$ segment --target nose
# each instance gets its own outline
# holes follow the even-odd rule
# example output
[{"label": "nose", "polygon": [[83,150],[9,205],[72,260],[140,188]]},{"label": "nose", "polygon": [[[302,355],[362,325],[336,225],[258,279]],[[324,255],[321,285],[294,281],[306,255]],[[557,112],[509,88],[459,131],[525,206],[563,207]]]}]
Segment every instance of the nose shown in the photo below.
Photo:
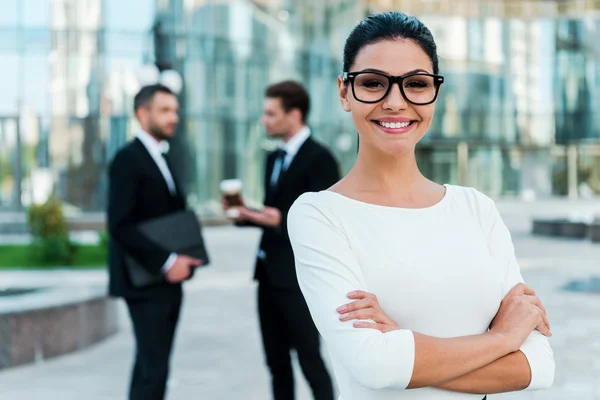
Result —
[{"label": "nose", "polygon": [[387,95],[383,100],[382,107],[387,110],[394,111],[399,111],[408,108],[408,103],[402,94],[399,84],[394,83],[390,89],[389,93]]}]

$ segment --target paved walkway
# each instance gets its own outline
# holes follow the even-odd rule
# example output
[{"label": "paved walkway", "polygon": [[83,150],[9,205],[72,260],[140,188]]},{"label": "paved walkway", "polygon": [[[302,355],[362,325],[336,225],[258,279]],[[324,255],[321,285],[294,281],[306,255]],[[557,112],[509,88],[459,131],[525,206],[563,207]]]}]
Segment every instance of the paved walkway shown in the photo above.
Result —
[{"label": "paved walkway", "polygon": [[[207,241],[214,261],[213,266],[199,272],[193,281],[186,285],[186,298],[174,355],[169,400],[207,399],[216,400],[250,399],[269,400],[269,382],[261,350],[255,311],[255,286],[251,280],[253,255],[258,241],[258,233],[253,230],[239,230],[229,227],[207,228]],[[600,399],[600,295],[589,295],[566,292],[560,288],[568,281],[600,274],[600,245],[581,242],[533,238],[526,233],[528,214],[536,207],[525,209],[516,204],[509,204],[500,208],[513,233],[517,254],[521,262],[525,279],[535,288],[547,307],[555,336],[551,339],[557,363],[557,374],[554,388],[549,391],[490,396],[491,399],[516,400],[563,400],[567,399],[590,400]],[[0,399],[30,400],[47,399],[74,400],[124,400],[133,352],[129,323],[122,312],[122,331],[112,338],[87,350],[32,366],[25,366],[0,373]],[[82,271],[80,275],[74,275],[66,284],[76,285],[82,282],[104,282],[103,273]],[[311,399],[306,385],[297,370],[298,376],[298,400]],[[10,279],[19,279],[18,273],[13,273]],[[45,279],[39,273],[34,279]]]}]

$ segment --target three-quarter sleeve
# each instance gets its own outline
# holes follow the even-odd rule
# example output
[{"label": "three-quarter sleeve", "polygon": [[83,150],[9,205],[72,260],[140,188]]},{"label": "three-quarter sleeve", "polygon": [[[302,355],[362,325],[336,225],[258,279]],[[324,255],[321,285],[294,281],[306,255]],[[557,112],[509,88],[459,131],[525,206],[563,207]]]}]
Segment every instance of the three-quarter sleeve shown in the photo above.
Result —
[{"label": "three-quarter sleeve", "polygon": [[415,345],[412,331],[404,329],[385,333],[372,329],[358,329],[352,326],[352,321],[340,322],[336,308],[351,301],[347,298],[347,293],[354,290],[366,290],[362,273],[345,235],[328,215],[306,200],[306,194],[293,205],[288,215],[288,227],[295,258],[298,281],[314,321],[329,350],[355,380],[369,389],[406,389],[411,379],[414,367]]},{"label": "three-quarter sleeve", "polygon": [[[482,224],[487,237],[488,248],[494,260],[499,267],[506,269],[503,285],[503,298],[516,284],[524,282],[516,257],[510,233],[503,221],[493,201],[485,197],[485,217]],[[536,330],[532,332],[523,344],[520,349],[527,358],[531,372],[531,380],[527,390],[545,389],[551,387],[554,379],[555,365],[553,354],[548,338]]]}]

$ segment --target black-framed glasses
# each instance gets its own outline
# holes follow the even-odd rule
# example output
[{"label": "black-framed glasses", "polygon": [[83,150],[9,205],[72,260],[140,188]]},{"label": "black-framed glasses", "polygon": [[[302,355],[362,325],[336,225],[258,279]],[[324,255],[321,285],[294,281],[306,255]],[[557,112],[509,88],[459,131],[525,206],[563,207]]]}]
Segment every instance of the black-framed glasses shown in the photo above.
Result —
[{"label": "black-framed glasses", "polygon": [[440,75],[430,74],[417,72],[399,76],[394,76],[381,72],[359,71],[361,72],[344,72],[342,76],[342,81],[351,81],[352,91],[356,100],[365,103],[376,103],[384,99],[390,91],[394,83],[397,83],[404,98],[409,102],[415,105],[425,105],[433,103],[436,99],[438,95],[440,86],[444,81],[444,77]]}]

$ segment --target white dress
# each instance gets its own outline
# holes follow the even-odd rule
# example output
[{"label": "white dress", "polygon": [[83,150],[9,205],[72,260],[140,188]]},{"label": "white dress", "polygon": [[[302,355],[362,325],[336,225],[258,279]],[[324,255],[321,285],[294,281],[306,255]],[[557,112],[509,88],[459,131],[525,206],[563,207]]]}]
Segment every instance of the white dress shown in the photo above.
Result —
[{"label": "white dress", "polygon": [[[382,206],[361,202],[330,191],[303,194],[295,203],[288,214],[288,229],[295,256],[298,281],[315,323],[329,350],[342,400],[389,400],[393,399],[464,400],[480,400],[484,396],[445,391],[434,388],[405,390],[412,376],[415,354],[413,331],[436,337],[447,338],[483,333],[487,330],[505,294],[516,284],[523,281],[515,256],[511,237],[492,200],[474,189],[448,185],[445,196],[437,205],[420,209],[408,209]],[[340,322],[336,308],[350,301],[345,294],[356,289],[375,293],[383,310],[404,329],[387,333],[352,327],[352,321]],[[534,330],[521,348],[530,364],[532,378],[529,390],[550,387],[554,377],[553,353],[546,337]]]}]

